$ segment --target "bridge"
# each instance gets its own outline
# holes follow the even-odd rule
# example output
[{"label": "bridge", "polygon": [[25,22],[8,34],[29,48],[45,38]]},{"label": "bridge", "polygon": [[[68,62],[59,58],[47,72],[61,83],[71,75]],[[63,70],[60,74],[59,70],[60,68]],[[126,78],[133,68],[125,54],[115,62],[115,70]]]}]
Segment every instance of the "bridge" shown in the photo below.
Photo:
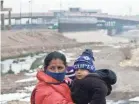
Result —
[{"label": "bridge", "polygon": [[[18,13],[12,13],[11,18],[12,19],[17,19],[30,18],[34,19],[37,18],[54,18],[54,17],[53,13],[20,13],[22,14]],[[5,15],[5,19],[8,19],[9,18],[7,14]]]},{"label": "bridge", "polygon": [[[123,21],[127,22],[127,21],[139,23],[139,16],[118,16],[114,15],[102,14],[104,13],[100,14],[88,14],[90,15],[83,14],[79,13],[81,14],[76,13],[78,14],[69,13],[68,15],[67,13],[63,15],[66,17],[93,17],[94,19],[94,17],[98,19],[111,20],[116,20]],[[49,12],[47,13],[20,13],[22,14],[18,13],[12,13],[11,15],[11,19],[15,19],[28,18],[55,18],[55,17],[54,13]],[[10,18],[9,17],[6,13],[5,18],[6,19]]]},{"label": "bridge", "polygon": [[[95,18],[97,19],[97,23],[95,24],[92,23],[91,25],[89,24],[87,24],[83,23],[81,27],[81,22],[80,24],[76,23],[76,22],[75,20],[74,25],[69,23],[62,23],[61,21],[60,26],[60,28],[59,26],[61,32],[64,31],[68,30],[67,31],[71,30],[71,31],[75,30],[76,31],[78,30],[77,27],[80,28],[85,31],[84,29],[85,29],[89,30],[93,28],[96,29],[96,28],[99,29],[107,29],[108,31],[108,35],[117,34],[123,31],[124,29],[124,27],[132,26],[133,28],[133,26],[136,27],[139,25],[139,16],[117,16],[105,14],[100,13],[102,14],[99,14],[84,15],[78,14],[71,14],[73,15],[69,14],[65,16],[69,18],[69,19],[75,17],[73,18],[77,18],[79,20],[81,17],[86,18],[84,17],[91,18]],[[86,21],[88,20],[83,20]],[[90,22],[91,24],[91,21]]]},{"label": "bridge", "polygon": [[[1,25],[2,29],[5,29],[5,21],[8,20],[9,22],[9,27],[13,28],[14,27],[28,28],[33,27],[37,28],[39,27],[41,28],[42,26],[46,28],[48,28],[48,26],[56,24],[59,22],[60,25],[59,29],[64,30],[65,26],[59,21],[61,18],[87,18],[94,19],[94,17],[97,21],[95,24],[89,25],[86,23],[87,27],[91,29],[93,28],[102,29],[106,29],[108,30],[108,34],[113,34],[118,33],[123,31],[123,27],[126,26],[138,26],[139,24],[139,16],[121,16],[109,15],[105,13],[95,12],[97,13],[91,12],[92,13],[88,12],[80,11],[80,8],[79,11],[69,11],[71,10],[65,11],[51,11],[44,13],[31,13],[33,12],[27,13],[11,13],[12,9],[13,8],[4,8],[3,5],[3,1],[1,1],[1,10],[4,11],[9,11],[9,14],[7,14],[1,13]],[[26,19],[24,23],[20,22],[24,19]],[[14,24],[10,22],[12,21],[10,20],[14,20],[15,22]],[[73,28],[72,25],[71,28]],[[82,27],[81,27],[82,29],[84,28]],[[112,32],[115,31],[115,33]],[[68,28],[70,28],[69,26]],[[80,25],[79,26],[80,28]]]},{"label": "bridge", "polygon": [[[108,34],[114,34],[122,32],[124,26],[134,26],[139,25],[139,17],[135,16],[118,16],[105,14],[101,13],[102,14],[97,13],[95,14],[88,14],[87,16],[87,14],[66,12],[62,14],[62,18],[87,18],[94,19],[94,18],[98,20],[96,27],[99,29],[106,29],[108,30]],[[38,28],[40,26],[40,27],[42,26],[47,28],[49,26],[57,22],[60,17],[57,16],[60,15],[61,15],[60,11],[58,15],[58,12],[56,16],[56,14],[52,12],[47,12],[49,13],[21,13],[23,14],[17,13],[12,13],[11,15],[11,19],[14,19],[16,21],[21,21],[21,19],[25,19],[25,18],[31,22],[27,21],[29,22],[26,24],[15,24],[12,26],[21,27],[21,25],[24,27],[25,27],[25,26],[29,28],[29,27],[33,26]],[[59,25],[61,26],[63,26],[59,28],[61,29],[61,28],[65,29],[65,26]],[[5,15],[5,19],[8,19],[8,15]],[[41,20],[41,21],[39,24],[38,21],[40,18]],[[37,21],[37,23],[36,24],[32,21]],[[51,21],[55,20],[53,21],[56,21],[52,23]],[[112,32],[116,31],[115,32],[115,33]],[[37,26],[38,24],[39,26]],[[69,26],[68,28],[70,28]],[[90,28],[92,28],[91,26]],[[103,22],[100,22],[101,21]]]}]

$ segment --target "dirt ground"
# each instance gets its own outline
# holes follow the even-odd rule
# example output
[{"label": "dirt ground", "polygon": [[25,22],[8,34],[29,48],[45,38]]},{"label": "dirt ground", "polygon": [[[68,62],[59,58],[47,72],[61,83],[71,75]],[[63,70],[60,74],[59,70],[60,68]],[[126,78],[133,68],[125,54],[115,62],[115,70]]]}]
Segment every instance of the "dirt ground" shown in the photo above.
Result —
[{"label": "dirt ground", "polygon": [[[100,51],[101,52],[96,52],[94,51],[95,61],[96,59],[95,64],[97,69],[106,68],[108,68],[116,72],[117,76],[117,83],[113,86],[113,90],[111,94],[107,99],[116,100],[124,99],[128,99],[137,96],[139,96],[139,67],[137,66],[131,66],[121,65],[120,63],[125,61],[124,54],[121,50],[121,47],[120,48],[116,48],[116,46],[121,46],[123,45],[124,47],[124,44],[118,43],[113,45],[93,44],[92,43],[88,44],[81,45],[77,47],[76,45],[78,43],[73,40],[65,38],[61,38],[64,39],[66,39],[63,43],[67,43],[68,45],[67,41],[73,43],[73,42],[75,43],[73,46],[75,47],[71,48],[65,49],[65,53],[74,53],[74,58],[77,58],[81,53],[84,49],[89,48],[93,50],[96,50]],[[36,84],[36,81],[28,83],[21,83],[15,84],[12,82],[25,78],[29,78],[23,74],[25,73],[21,73],[17,75],[3,75],[1,78],[1,85],[2,89],[1,90],[2,93],[9,93],[16,92],[16,90],[22,90],[23,88],[24,87],[31,86]],[[2,47],[3,51],[1,52],[7,52],[7,53],[3,55],[3,57],[8,54],[10,54],[10,52],[6,50],[9,49],[11,49],[12,45],[10,44],[13,42],[13,44],[17,45],[17,44],[14,39],[14,41],[11,41],[11,43],[7,44],[5,41],[5,44],[3,40],[2,45]],[[51,39],[57,39],[54,41],[52,41],[56,44],[60,42],[61,45],[62,43],[61,41],[63,40],[59,40],[59,37],[64,37],[62,36],[58,35],[58,37],[56,38],[52,36]],[[9,102],[8,104],[29,104],[25,102],[20,103],[22,102],[14,101],[16,102]],[[43,40],[41,37],[39,38],[39,35],[37,38],[32,36],[31,37],[32,41],[36,46],[35,39],[36,39],[41,38]],[[139,51],[136,51],[136,55],[138,56],[132,56],[133,58],[138,57],[139,53]],[[43,46],[41,42],[40,43],[38,46]],[[45,41],[51,38],[46,38],[46,40],[44,38],[44,41]],[[73,61],[69,63],[70,65],[73,64]],[[23,47],[25,47],[24,42],[22,44]],[[128,60],[128,61],[132,61],[132,58]],[[9,35],[8,33],[7,37],[11,37]],[[44,31],[40,33],[45,33]],[[27,48],[28,46],[26,42]],[[7,47],[9,48],[5,48],[5,46]],[[19,48],[21,45],[20,43]],[[17,49],[17,46],[16,48],[13,49]],[[48,44],[50,42],[49,40]],[[43,39],[45,36],[44,34],[44,36]],[[9,41],[8,39],[7,42]],[[5,35],[4,37],[6,37]],[[47,49],[49,49],[48,47]],[[30,38],[30,35],[29,36]]]},{"label": "dirt ground", "polygon": [[71,47],[77,43],[75,40],[69,39],[65,37],[56,31],[48,30],[42,30],[38,29],[40,30],[16,30],[2,31],[1,34],[1,57],[4,58],[22,55],[25,54],[37,52],[44,52],[49,50],[47,49],[52,50],[57,48],[70,47]]},{"label": "dirt ground", "polygon": [[[72,57],[76,58],[86,47],[90,48],[94,50],[101,50],[100,52],[96,53],[94,53],[95,57],[95,64],[97,69],[106,68],[108,68],[116,72],[117,76],[117,81],[116,85],[113,86],[113,91],[111,95],[107,98],[116,100],[123,99],[128,99],[129,97],[139,95],[139,82],[138,84],[139,76],[139,67],[121,67],[119,63],[123,60],[123,56],[122,52],[118,49],[113,48],[108,46],[99,46],[89,45],[85,45],[85,46],[73,48],[74,49],[68,49],[64,52],[70,53],[68,52],[75,52],[75,56]],[[2,93],[11,93],[16,91],[17,90],[21,90],[23,87],[28,86],[35,85],[36,82],[22,83],[16,84],[12,82],[14,82],[21,79],[26,78],[28,77],[23,74],[25,73],[22,73],[18,75],[8,75],[2,76],[2,90],[1,88]],[[71,64],[74,62],[72,61],[70,64]],[[121,95],[119,94],[124,93]]]}]

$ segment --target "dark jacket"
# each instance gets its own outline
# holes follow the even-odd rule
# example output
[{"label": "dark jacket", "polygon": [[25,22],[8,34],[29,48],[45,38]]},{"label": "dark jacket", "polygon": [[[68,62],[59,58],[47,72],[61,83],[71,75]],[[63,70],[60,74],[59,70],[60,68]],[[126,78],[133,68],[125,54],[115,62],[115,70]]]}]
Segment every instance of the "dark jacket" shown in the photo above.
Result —
[{"label": "dark jacket", "polygon": [[106,100],[105,98],[109,93],[110,95],[110,93],[112,89],[111,85],[107,85],[101,78],[98,74],[90,74],[84,78],[79,80],[77,79],[74,80],[72,84],[71,90],[72,94],[72,98],[74,102],[74,103],[79,104],[89,104],[87,103],[92,104],[106,104]]}]

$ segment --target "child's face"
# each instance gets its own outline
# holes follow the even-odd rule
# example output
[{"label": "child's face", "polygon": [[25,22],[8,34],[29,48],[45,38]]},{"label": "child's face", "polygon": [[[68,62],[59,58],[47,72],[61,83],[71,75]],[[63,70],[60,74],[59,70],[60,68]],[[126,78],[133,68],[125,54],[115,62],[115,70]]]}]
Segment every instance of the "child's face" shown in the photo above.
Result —
[{"label": "child's face", "polygon": [[82,79],[88,75],[89,73],[89,71],[84,69],[78,69],[75,73],[76,78],[78,79]]}]

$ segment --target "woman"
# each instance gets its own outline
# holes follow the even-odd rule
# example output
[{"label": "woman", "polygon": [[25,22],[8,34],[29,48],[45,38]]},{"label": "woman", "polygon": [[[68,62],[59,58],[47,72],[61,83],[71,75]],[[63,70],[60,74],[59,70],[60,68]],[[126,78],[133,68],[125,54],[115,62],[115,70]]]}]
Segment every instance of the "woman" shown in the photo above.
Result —
[{"label": "woman", "polygon": [[31,104],[75,104],[72,101],[71,97],[71,93],[69,88],[67,84],[66,84],[64,80],[66,72],[66,68],[67,64],[66,61],[66,57],[61,53],[54,51],[56,52],[51,52],[51,53],[47,55],[44,61],[44,71],[39,71],[37,74],[37,78],[39,81],[32,93],[31,98]]}]

